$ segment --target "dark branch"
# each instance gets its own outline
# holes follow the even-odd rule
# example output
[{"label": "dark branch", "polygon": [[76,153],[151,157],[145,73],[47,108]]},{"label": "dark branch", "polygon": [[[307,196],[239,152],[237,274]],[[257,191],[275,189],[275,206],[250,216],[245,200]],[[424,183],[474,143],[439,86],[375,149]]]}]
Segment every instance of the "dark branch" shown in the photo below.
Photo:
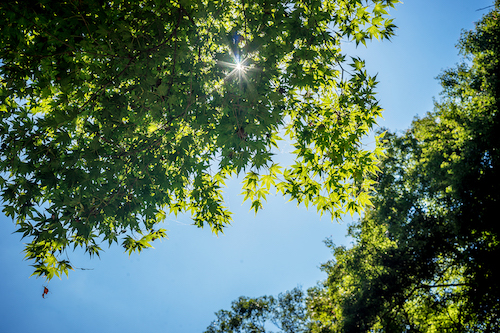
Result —
[{"label": "dark branch", "polygon": [[479,11],[490,8],[495,6],[496,5],[492,5],[485,7],[475,10],[478,11]]}]

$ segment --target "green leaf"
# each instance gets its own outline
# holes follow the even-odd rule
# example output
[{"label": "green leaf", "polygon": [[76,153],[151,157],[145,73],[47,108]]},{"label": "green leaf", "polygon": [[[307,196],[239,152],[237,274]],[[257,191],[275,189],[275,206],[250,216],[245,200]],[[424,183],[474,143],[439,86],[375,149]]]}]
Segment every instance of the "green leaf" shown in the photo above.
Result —
[{"label": "green leaf", "polygon": [[[0,185],[5,214],[15,220],[23,237],[33,238],[35,243],[28,246],[28,258],[39,264],[37,274],[52,277],[68,272],[59,258],[69,246],[99,255],[101,242],[117,243],[120,233],[127,235],[120,241],[129,254],[151,246],[157,226],[168,214],[191,213],[193,224],[201,227],[207,223],[215,234],[231,223],[231,213],[225,207],[221,188],[227,178],[243,171],[242,193],[256,213],[261,208],[272,186],[298,203],[319,204],[319,211],[338,217],[349,201],[356,201],[357,193],[342,185],[351,181],[354,164],[362,175],[374,172],[378,161],[359,155],[362,137],[373,129],[381,111],[374,97],[375,78],[368,76],[362,60],[355,58],[353,76],[342,80],[339,68],[347,58],[342,41],[354,38],[357,45],[374,36],[390,38],[394,28],[384,9],[396,1],[375,1],[372,7],[358,0],[349,4],[294,1],[252,6],[234,2],[207,2],[202,5],[188,1],[163,3],[159,7],[133,1],[127,6],[109,6],[98,14],[93,6],[76,6],[71,2],[58,3],[56,16],[50,6],[42,10],[27,10],[22,2],[11,4],[2,21],[6,31],[0,35],[0,58],[3,64],[0,115]],[[293,166],[279,165],[277,151],[288,150],[287,144],[295,145]],[[234,69],[236,54],[244,57],[245,70]],[[317,198],[321,195],[328,199],[335,194],[340,203],[328,204]],[[365,193],[372,193],[373,184],[365,183]],[[46,249],[47,243],[58,247],[54,253]],[[50,217],[42,220],[33,218],[43,215]],[[131,236],[144,235],[139,241]]]}]

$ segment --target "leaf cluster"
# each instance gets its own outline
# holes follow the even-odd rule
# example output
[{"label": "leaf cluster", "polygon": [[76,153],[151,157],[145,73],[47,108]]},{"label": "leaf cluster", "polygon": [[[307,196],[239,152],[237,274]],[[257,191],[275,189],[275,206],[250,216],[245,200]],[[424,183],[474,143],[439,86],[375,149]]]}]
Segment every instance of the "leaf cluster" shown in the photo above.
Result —
[{"label": "leaf cluster", "polygon": [[[361,43],[373,38],[391,38],[394,27],[386,12],[397,0],[286,1],[270,0],[248,1],[226,0],[167,1],[149,0],[123,1],[62,1],[30,0],[1,2],[0,9],[2,32],[0,39],[0,183],[5,214],[15,219],[20,232],[31,241],[26,249],[27,258],[35,260],[36,274],[51,277],[67,271],[57,257],[70,245],[84,248],[91,255],[99,253],[101,242],[121,243],[127,252],[150,247],[150,241],[166,236],[155,226],[169,214],[189,213],[198,227],[209,226],[216,234],[231,222],[231,214],[224,204],[222,190],[228,177],[244,173],[243,193],[255,211],[259,210],[271,188],[300,203],[315,205],[320,213],[328,212],[334,218],[346,211],[357,212],[370,203],[368,194],[374,185],[369,176],[376,171],[380,149],[364,151],[361,142],[382,112],[375,97],[376,78],[367,74],[362,59],[349,59],[341,50],[341,41]],[[273,152],[284,131],[296,148],[296,162],[290,167],[279,167],[273,159]]]},{"label": "leaf cluster", "polygon": [[217,319],[212,322],[204,333],[232,333],[271,332],[270,328],[278,328],[278,333],[293,333],[308,332],[308,326],[306,306],[306,296],[300,288],[295,288],[290,291],[279,294],[277,298],[270,296],[263,296],[256,298],[241,297],[237,300],[232,302],[231,306],[231,310],[221,310],[216,313]]},{"label": "leaf cluster", "polygon": [[[410,129],[403,134],[387,133],[384,142],[386,154],[379,165],[381,172],[374,177],[373,205],[358,222],[350,226],[348,234],[354,239],[353,247],[337,246],[329,239],[325,243],[333,252],[333,259],[321,266],[328,275],[328,279],[310,290],[302,302],[291,304],[297,309],[306,311],[305,316],[289,316],[305,329],[297,329],[292,332],[496,332],[500,326],[500,294],[498,262],[500,255],[500,230],[496,215],[499,200],[500,168],[499,112],[500,100],[499,68],[500,1],[496,1],[495,9],[483,17],[474,30],[463,33],[458,45],[462,53],[470,59],[471,65],[461,64],[445,71],[438,77],[443,87],[441,99],[435,102],[434,110],[421,119],[415,119]],[[255,299],[241,298],[233,304],[232,311],[220,311],[209,332],[239,332],[240,327],[248,328],[245,332],[266,332],[265,321],[277,313],[276,309],[266,308],[255,316],[244,317],[246,321],[237,321],[237,325],[227,326],[237,315],[247,301],[268,303],[269,296]]]},{"label": "leaf cluster", "polygon": [[[352,248],[337,247],[329,241],[335,259],[322,266],[329,276],[324,285],[323,296],[313,303],[314,318],[327,324],[326,332],[494,332],[500,323],[498,258],[500,254],[500,230],[495,215],[500,198],[497,187],[500,182],[500,169],[498,132],[500,123],[498,117],[500,94],[498,76],[500,72],[498,53],[500,30],[499,14],[500,6],[497,1],[495,9],[478,22],[474,31],[464,32],[459,44],[461,50],[472,62],[470,66],[463,64],[448,70],[438,77],[443,87],[441,99],[435,102],[434,111],[415,121],[406,133],[399,135],[388,133],[386,155],[381,164],[381,174],[377,177],[376,194],[373,200],[374,205],[357,224],[351,226],[349,233],[356,241]],[[325,315],[324,303],[329,303],[333,315]]]}]

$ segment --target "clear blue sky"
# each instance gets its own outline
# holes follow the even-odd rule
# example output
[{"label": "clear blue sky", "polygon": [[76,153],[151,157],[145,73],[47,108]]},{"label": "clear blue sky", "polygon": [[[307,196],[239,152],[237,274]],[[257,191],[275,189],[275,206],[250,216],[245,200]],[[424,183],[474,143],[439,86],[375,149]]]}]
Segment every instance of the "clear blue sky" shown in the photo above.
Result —
[{"label": "clear blue sky", "polygon": [[[331,254],[321,241],[331,236],[336,244],[350,244],[345,235],[349,217],[342,224],[332,223],[328,217],[319,218],[314,208],[308,211],[279,197],[270,197],[263,210],[256,217],[242,201],[238,179],[228,183],[227,201],[234,214],[234,223],[218,238],[207,229],[198,229],[190,225],[189,217],[169,218],[165,224],[170,239],[156,244],[155,248],[130,257],[118,246],[105,250],[100,259],[89,260],[79,252],[68,254],[74,266],[94,269],[71,272],[69,279],[53,279],[48,286],[51,291],[45,300],[41,297],[45,280],[31,277],[32,267],[23,258],[21,236],[13,233],[14,226],[10,219],[0,215],[0,333],[36,332],[154,332],[189,333],[202,332],[215,317],[213,313],[222,308],[229,308],[231,301],[240,296],[258,296],[278,293],[301,285],[305,290],[326,277],[318,268],[321,263],[331,259]],[[379,73],[379,100],[386,110],[380,124],[393,130],[402,130],[408,127],[414,116],[423,115],[433,107],[432,97],[438,97],[440,87],[434,78],[444,69],[450,67],[460,61],[455,45],[462,29],[473,29],[473,25],[487,10],[475,11],[493,4],[493,0],[408,0],[390,12],[399,28],[392,42],[373,42],[355,52],[365,59],[370,73]]]}]

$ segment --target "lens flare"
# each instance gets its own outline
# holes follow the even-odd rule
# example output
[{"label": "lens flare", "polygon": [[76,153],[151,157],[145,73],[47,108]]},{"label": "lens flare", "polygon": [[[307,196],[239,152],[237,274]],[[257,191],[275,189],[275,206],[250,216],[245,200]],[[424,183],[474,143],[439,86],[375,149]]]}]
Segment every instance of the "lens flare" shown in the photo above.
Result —
[{"label": "lens flare", "polygon": [[225,80],[235,79],[239,80],[243,80],[247,81],[247,74],[255,69],[253,65],[248,63],[252,60],[247,57],[243,59],[233,55],[232,62],[218,61],[219,65],[226,68],[231,70],[226,74]]}]

